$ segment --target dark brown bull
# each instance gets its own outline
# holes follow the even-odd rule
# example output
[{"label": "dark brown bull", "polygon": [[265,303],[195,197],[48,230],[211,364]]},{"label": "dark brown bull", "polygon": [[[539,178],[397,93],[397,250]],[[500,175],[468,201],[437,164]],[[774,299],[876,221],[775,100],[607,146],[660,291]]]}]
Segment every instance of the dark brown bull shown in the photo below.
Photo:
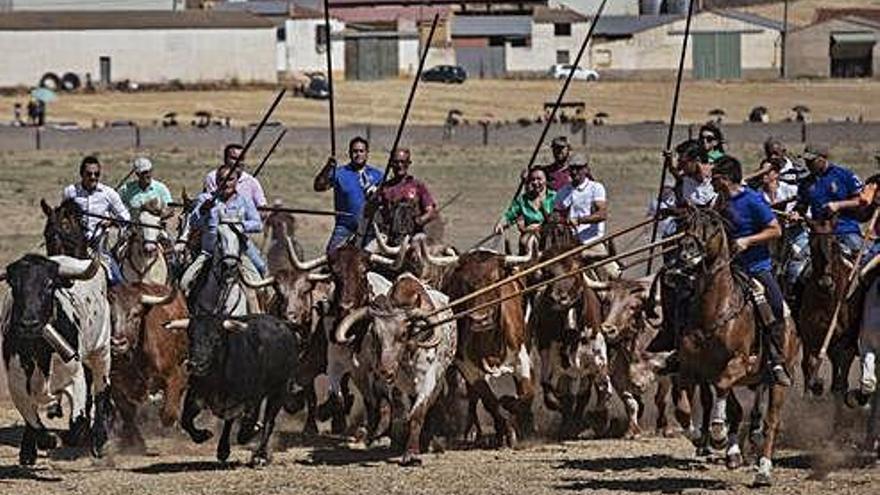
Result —
[{"label": "dark brown bull", "polygon": [[[832,313],[839,300],[846,298],[848,277],[852,267],[845,258],[835,235],[832,222],[815,222],[811,225],[810,240],[811,271],[805,282],[802,294],[797,328],[804,347],[801,365],[807,390],[818,396],[824,392],[824,382],[818,375],[821,362],[819,354],[831,322]],[[834,330],[828,351],[828,356],[832,366],[832,392],[841,395],[847,391],[849,370],[857,352],[858,330],[858,311],[857,304],[844,300],[841,307],[837,325]]]},{"label": "dark brown bull", "polygon": [[651,287],[655,278],[648,277],[636,280],[619,280],[592,285],[595,290],[602,292],[607,308],[602,330],[609,348],[612,384],[624,403],[629,422],[624,438],[637,438],[641,433],[639,421],[644,410],[642,396],[651,382],[658,380],[654,401],[657,410],[656,433],[667,436],[672,433],[666,414],[667,399],[672,386],[669,378],[657,377],[653,367],[656,363],[651,361],[651,355],[644,353],[659,331],[659,323],[651,320],[655,313],[655,301],[651,300]]},{"label": "dark brown bull", "polygon": [[[531,404],[534,397],[534,376],[529,352],[532,342],[525,324],[523,296],[515,296],[499,304],[469,314],[457,322],[459,345],[456,354],[456,366],[464,377],[473,395],[481,400],[494,420],[497,443],[516,444],[516,434],[524,435],[531,433],[533,426]],[[487,251],[472,251],[459,257],[427,258],[432,264],[455,264],[444,280],[443,291],[453,300],[466,295],[510,275],[512,265],[530,261],[530,256],[506,256]],[[489,386],[487,375],[498,376],[506,369],[512,369],[516,388],[516,397],[503,397],[499,400]],[[510,296],[522,289],[522,281],[513,281],[457,307],[457,310],[464,310],[496,298]],[[501,404],[514,414],[515,425],[510,425],[500,410]],[[468,424],[476,424],[475,411],[476,403],[472,402]]]},{"label": "dark brown bull", "polygon": [[53,208],[42,198],[40,204],[42,210],[46,217],[46,222],[43,233],[46,245],[47,255],[51,256],[58,255],[65,255],[83,259],[89,258],[87,241],[84,232],[82,211],[73,199],[64,200],[57,208]]},{"label": "dark brown bull", "polygon": [[[541,358],[541,381],[546,407],[563,415],[559,434],[561,439],[575,436],[580,432],[585,412],[594,386],[597,390],[600,414],[593,430],[599,435],[605,434],[609,426],[608,401],[612,394],[605,341],[601,331],[601,304],[595,291],[591,288],[586,275],[580,274],[555,281],[545,288],[535,301],[535,312],[531,325]],[[580,269],[586,264],[579,256],[569,256],[542,269],[541,278],[546,280],[562,276]],[[554,245],[543,252],[542,259],[552,259],[569,250],[572,245]]]},{"label": "dark brown bull", "polygon": [[187,339],[184,333],[171,334],[162,327],[166,322],[187,317],[186,300],[179,292],[161,286],[136,283],[112,287],[109,293],[111,307],[112,339],[111,394],[122,421],[121,439],[124,446],[141,452],[146,448],[137,423],[137,410],[150,394],[162,391],[164,403],[159,416],[165,427],[175,424],[180,415],[181,399],[187,383],[187,374],[184,368],[187,350]]},{"label": "dark brown bull", "polygon": [[297,384],[304,390],[299,394],[295,394],[285,407],[288,413],[295,414],[304,404],[307,409],[307,416],[304,427],[304,434],[317,434],[317,401],[314,380],[326,370],[326,334],[320,326],[320,317],[332,290],[329,274],[316,273],[312,271],[327,264],[327,257],[323,256],[311,261],[301,261],[295,248],[290,239],[285,239],[288,267],[274,273],[274,294],[268,305],[270,314],[295,324],[300,328],[308,329],[309,333],[302,347],[296,379]]}]

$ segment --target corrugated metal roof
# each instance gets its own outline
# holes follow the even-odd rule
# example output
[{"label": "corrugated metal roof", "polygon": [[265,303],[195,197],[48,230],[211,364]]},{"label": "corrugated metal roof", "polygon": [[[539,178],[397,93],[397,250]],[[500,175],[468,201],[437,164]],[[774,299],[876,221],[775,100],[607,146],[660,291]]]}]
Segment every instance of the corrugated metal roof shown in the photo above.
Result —
[{"label": "corrugated metal roof", "polygon": [[784,30],[784,23],[777,21],[755,14],[743,11],[731,10],[712,10],[711,12],[715,14],[770,29],[780,32]]},{"label": "corrugated metal roof", "polygon": [[452,37],[515,36],[519,37],[531,35],[532,27],[532,17],[527,15],[490,15],[483,16],[477,15],[473,16],[457,15],[452,18]]},{"label": "corrugated metal roof", "polygon": [[630,35],[684,19],[684,15],[646,15],[642,16],[604,16],[600,17],[594,32],[596,36],[609,36],[609,37]]},{"label": "corrugated metal roof", "polygon": [[431,21],[436,12],[439,14],[441,20],[445,20],[449,15],[452,10],[448,7],[359,7],[334,10],[331,5],[331,14],[335,17],[347,23],[395,22],[399,19],[405,19],[415,21]]},{"label": "corrugated metal roof", "polygon": [[534,23],[584,23],[589,21],[589,18],[583,15],[578,12],[568,8],[551,8],[544,6],[535,6],[533,13]]},{"label": "corrugated metal roof", "polygon": [[218,11],[230,11],[249,12],[256,15],[273,16],[287,16],[290,9],[290,4],[285,0],[260,0],[256,1],[228,2],[221,2],[214,5],[213,10]]},{"label": "corrugated metal roof", "polygon": [[90,30],[137,29],[218,29],[241,28],[270,28],[274,25],[268,20],[243,12],[206,11],[205,10],[176,12],[160,11],[129,11],[75,12],[63,11],[41,12],[16,12],[0,14],[0,31]]}]

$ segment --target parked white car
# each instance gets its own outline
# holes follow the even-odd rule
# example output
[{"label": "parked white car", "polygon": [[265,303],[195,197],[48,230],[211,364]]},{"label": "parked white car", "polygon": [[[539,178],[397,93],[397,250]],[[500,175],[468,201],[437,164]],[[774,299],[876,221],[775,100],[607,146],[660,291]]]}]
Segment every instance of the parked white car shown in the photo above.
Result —
[{"label": "parked white car", "polygon": [[549,74],[556,79],[563,79],[567,77],[572,70],[574,70],[573,80],[597,81],[599,78],[599,74],[597,71],[590,69],[585,69],[579,66],[575,67],[569,64],[556,64],[550,67]]}]

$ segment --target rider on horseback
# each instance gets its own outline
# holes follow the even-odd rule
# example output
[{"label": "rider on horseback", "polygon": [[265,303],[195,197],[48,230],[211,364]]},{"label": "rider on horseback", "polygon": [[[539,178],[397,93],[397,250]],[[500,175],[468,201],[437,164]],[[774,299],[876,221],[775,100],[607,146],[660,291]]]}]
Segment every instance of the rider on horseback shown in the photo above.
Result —
[{"label": "rider on horseback", "polygon": [[[217,174],[218,184],[218,190],[217,194],[203,193],[198,198],[190,217],[192,228],[201,229],[201,252],[181,276],[180,285],[187,295],[195,288],[194,284],[201,270],[214,251],[214,246],[217,241],[217,229],[221,218],[237,217],[241,220],[242,234],[260,233],[263,227],[262,220],[251,198],[237,193],[238,172],[226,167],[221,167]],[[247,251],[248,255],[242,260],[242,267],[251,273],[251,278],[256,279],[262,278],[256,274],[257,269],[251,262],[250,251],[257,251],[249,246]],[[227,180],[230,173],[235,174]]]},{"label": "rider on horseback", "polygon": [[770,307],[772,318],[758,307],[758,312],[762,325],[768,333],[768,359],[773,379],[778,385],[791,386],[791,380],[785,368],[785,357],[783,351],[784,334],[785,328],[783,295],[776,279],[773,275],[770,252],[767,244],[781,236],[781,229],[778,221],[761,194],[742,185],[742,171],[740,163],[732,157],[726,156],[716,161],[712,174],[712,183],[719,196],[718,207],[727,221],[730,236],[734,241],[735,265],[763,285],[765,298]]},{"label": "rider on horseback", "polygon": [[172,202],[172,197],[170,192],[166,185],[152,177],[153,164],[147,157],[137,157],[132,164],[132,169],[137,179],[127,183],[120,188],[118,192],[122,201],[132,214],[133,214],[144,205],[153,200],[158,200],[162,206],[166,206]]},{"label": "rider on horseback", "polygon": [[520,245],[523,253],[526,249],[524,243],[530,235],[539,235],[541,227],[553,212],[556,193],[547,187],[547,176],[543,168],[533,168],[529,173],[525,188],[525,192],[512,201],[509,207],[495,226],[495,232],[501,234],[507,226],[515,224],[520,232]]},{"label": "rider on horseback", "polygon": [[398,204],[405,202],[414,206],[410,226],[411,232],[400,232],[396,234],[413,235],[423,233],[426,225],[438,217],[438,210],[431,194],[424,183],[409,174],[409,168],[411,164],[411,151],[407,148],[397,148],[390,163],[392,177],[383,183],[377,192],[377,196],[382,223],[386,226],[390,226],[394,223],[392,217]]}]

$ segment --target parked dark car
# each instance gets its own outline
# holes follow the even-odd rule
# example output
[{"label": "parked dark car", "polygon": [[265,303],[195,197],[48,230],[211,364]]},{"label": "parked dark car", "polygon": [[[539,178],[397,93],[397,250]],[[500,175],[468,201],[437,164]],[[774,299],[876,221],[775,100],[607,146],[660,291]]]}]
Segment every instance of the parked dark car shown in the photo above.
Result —
[{"label": "parked dark car", "polygon": [[422,80],[426,81],[462,84],[467,78],[466,71],[461,66],[441,65],[430,68],[422,74]]},{"label": "parked dark car", "polygon": [[309,82],[303,91],[303,97],[314,99],[329,99],[330,94],[328,81],[322,76],[315,76],[311,77]]}]

